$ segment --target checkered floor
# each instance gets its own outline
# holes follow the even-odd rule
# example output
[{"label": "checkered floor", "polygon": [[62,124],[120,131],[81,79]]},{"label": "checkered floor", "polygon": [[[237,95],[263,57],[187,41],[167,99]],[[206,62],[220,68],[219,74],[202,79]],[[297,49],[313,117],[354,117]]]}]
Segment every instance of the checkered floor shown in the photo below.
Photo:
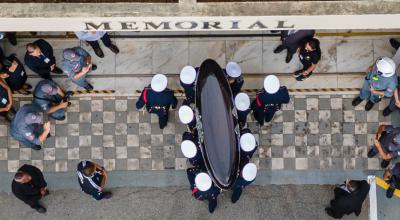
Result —
[{"label": "checkered floor", "polygon": [[[9,129],[7,123],[1,122],[0,127],[0,172],[14,172],[24,163],[33,164],[47,172],[55,172],[74,171],[79,160],[90,159],[104,165],[107,170],[154,170],[175,169],[180,170],[186,168],[186,161],[181,152],[179,146],[182,133],[187,129],[176,120],[177,111],[170,114],[170,123],[163,131],[158,128],[157,118],[147,113],[139,112],[135,110],[136,99],[128,97],[85,97],[73,99],[65,121],[59,122],[52,121],[51,130],[52,136],[44,143],[44,149],[37,151],[22,147],[14,139],[9,136]],[[249,116],[249,126],[255,133],[260,145],[253,159],[264,170],[278,170],[333,169],[337,170],[350,169],[379,169],[379,160],[375,158],[367,158],[367,152],[379,122],[389,122],[389,117],[385,118],[380,114],[389,100],[385,100],[368,112],[363,111],[364,103],[354,109],[351,105],[352,95],[292,96],[290,104],[284,105],[282,111],[277,113],[272,123],[267,124],[260,129],[256,124],[253,118]],[[16,107],[29,102],[26,98],[15,102]]]}]

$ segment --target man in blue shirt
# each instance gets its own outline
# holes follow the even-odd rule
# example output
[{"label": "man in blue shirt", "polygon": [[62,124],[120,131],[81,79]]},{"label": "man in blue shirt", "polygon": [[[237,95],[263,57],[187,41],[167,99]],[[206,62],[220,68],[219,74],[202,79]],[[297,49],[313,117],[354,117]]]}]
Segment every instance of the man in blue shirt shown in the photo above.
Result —
[{"label": "man in blue shirt", "polygon": [[108,199],[112,197],[112,192],[105,192],[104,189],[108,176],[107,172],[106,172],[105,168],[95,163],[90,161],[85,160],[78,163],[77,170],[78,180],[82,190],[86,193],[92,196],[97,201],[104,199]]},{"label": "man in blue shirt", "polygon": [[368,157],[374,157],[378,152],[382,159],[381,166],[382,168],[386,168],[389,164],[391,160],[396,158],[400,156],[400,128],[389,125],[380,125],[376,134],[373,140],[374,144],[368,153]]}]

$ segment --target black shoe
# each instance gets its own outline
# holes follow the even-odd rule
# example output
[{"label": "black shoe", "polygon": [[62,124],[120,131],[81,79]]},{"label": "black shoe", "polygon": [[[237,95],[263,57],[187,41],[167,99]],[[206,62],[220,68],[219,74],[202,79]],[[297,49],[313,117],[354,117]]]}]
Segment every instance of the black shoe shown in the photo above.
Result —
[{"label": "black shoe", "polygon": [[63,70],[62,70],[56,66],[53,70],[52,72],[58,74],[63,74]]},{"label": "black shoe", "polygon": [[363,98],[362,100],[359,96],[355,98],[352,102],[352,106],[356,106],[360,104],[363,100]]},{"label": "black shoe", "polygon": [[27,83],[26,82],[23,86],[24,89],[28,90],[32,89],[32,85],[31,85]]},{"label": "black shoe", "polygon": [[295,74],[292,74],[296,77],[301,75],[303,71],[304,70],[299,70],[293,73]]},{"label": "black shoe", "polygon": [[47,211],[45,207],[41,206],[42,207],[36,208],[36,212],[37,211],[40,213],[46,213],[46,211]]},{"label": "black shoe", "polygon": [[51,135],[52,134],[48,133],[47,138],[51,137]]},{"label": "black shoe", "polygon": [[289,63],[291,60],[293,56],[293,54],[291,53],[287,53],[286,60],[285,58],[286,63]]},{"label": "black shoe", "polygon": [[374,103],[370,101],[369,100],[365,106],[365,111],[368,111],[372,109],[375,103]]},{"label": "black shoe", "polygon": [[73,91],[66,91],[64,97],[64,99],[69,100],[72,95],[73,97],[74,92],[73,94]]},{"label": "black shoe", "polygon": [[381,163],[381,168],[385,169],[390,163],[390,160],[382,160]]},{"label": "black shoe", "polygon": [[104,56],[104,54],[101,48],[99,47],[97,48],[95,48],[94,51],[97,56],[101,58],[105,57]]},{"label": "black shoe", "polygon": [[97,65],[94,64],[93,63],[91,68],[93,71],[97,69]]},{"label": "black shoe", "polygon": [[217,201],[213,202],[210,202],[209,200],[209,206],[208,204],[209,212],[212,213],[215,211],[215,210],[217,206]]},{"label": "black shoe", "polygon": [[17,45],[16,32],[7,32],[6,35],[9,42],[11,44],[14,46],[15,46]]},{"label": "black shoe", "polygon": [[394,194],[395,188],[393,188],[389,187],[386,192],[386,197],[388,198],[392,198],[393,194]]},{"label": "black shoe", "polygon": [[110,192],[105,192],[103,196],[102,200],[105,199],[110,199],[112,197],[112,193]]},{"label": "black shoe", "polygon": [[325,210],[326,214],[332,217],[333,217],[333,211],[330,207],[326,207]]},{"label": "black shoe", "polygon": [[371,158],[373,157],[378,153],[372,149],[371,148],[368,152],[367,156],[369,157],[367,158]]},{"label": "black shoe", "polygon": [[31,147],[32,149],[37,150],[41,150],[42,146],[41,148],[41,145],[35,145]]},{"label": "black shoe", "polygon": [[113,53],[118,54],[119,52],[119,50],[117,46],[113,44],[112,44],[108,47]]},{"label": "black shoe", "polygon": [[88,91],[90,91],[94,89],[94,87],[89,83],[88,83],[87,87],[84,88]]},{"label": "black shoe", "polygon": [[285,48],[283,45],[279,45],[273,52],[276,53],[274,54],[282,52]]},{"label": "black shoe", "polygon": [[392,109],[391,111],[389,107],[386,107],[383,111],[383,116],[385,117],[392,113]]},{"label": "black shoe", "polygon": [[396,39],[392,38],[389,40],[389,41],[392,47],[397,50],[400,46],[400,41],[399,43]]}]

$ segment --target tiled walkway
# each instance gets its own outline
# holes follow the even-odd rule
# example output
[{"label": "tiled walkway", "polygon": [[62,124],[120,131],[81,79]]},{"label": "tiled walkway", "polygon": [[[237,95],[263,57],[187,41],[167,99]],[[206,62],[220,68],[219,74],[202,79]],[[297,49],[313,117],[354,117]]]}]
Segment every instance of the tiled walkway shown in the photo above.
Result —
[{"label": "tiled walkway", "polygon": [[[169,125],[163,130],[159,129],[156,117],[135,110],[135,99],[127,97],[83,97],[73,99],[65,121],[56,123],[52,121],[51,137],[44,143],[44,149],[37,151],[22,147],[9,136],[8,126],[3,121],[0,127],[0,171],[13,172],[21,165],[25,163],[31,163],[48,172],[74,171],[80,159],[92,159],[102,164],[109,170],[147,170],[186,169],[186,162],[180,151],[181,134],[187,129],[177,121],[176,111],[171,112]],[[377,105],[368,113],[363,110],[363,103],[355,109],[351,106],[352,95],[325,95],[323,96],[293,96],[289,105],[284,105],[283,110],[276,115],[272,123],[266,124],[261,130],[250,116],[249,121],[249,127],[257,134],[260,146],[253,159],[261,169],[267,170],[274,169],[300,170],[309,169],[333,169],[337,170],[350,169],[364,170],[369,169],[379,169],[379,162],[377,158],[368,159],[366,155],[371,142],[371,138],[376,131],[379,122],[389,121],[389,118],[382,118],[381,111],[385,106],[387,99]],[[16,105],[23,104],[30,100],[25,99],[16,102]]]}]

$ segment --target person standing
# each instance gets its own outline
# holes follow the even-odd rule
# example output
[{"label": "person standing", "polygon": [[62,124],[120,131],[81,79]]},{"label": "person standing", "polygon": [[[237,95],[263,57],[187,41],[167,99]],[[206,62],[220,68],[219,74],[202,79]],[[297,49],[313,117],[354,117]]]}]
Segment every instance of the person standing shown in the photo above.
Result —
[{"label": "person standing", "polygon": [[241,67],[235,62],[228,62],[224,70],[225,73],[229,84],[230,86],[233,97],[235,97],[240,91],[244,83],[244,80],[242,76],[240,75],[242,74]]},{"label": "person standing", "polygon": [[325,208],[325,212],[330,216],[334,218],[342,218],[345,214],[349,215],[354,212],[357,217],[361,213],[362,205],[369,192],[370,187],[367,181],[363,180],[362,181],[350,180],[346,180],[345,183],[339,186],[334,189],[334,199],[330,201],[330,206]]},{"label": "person standing", "polygon": [[49,194],[49,191],[47,187],[47,184],[41,171],[37,168],[31,165],[25,164],[19,168],[17,172],[14,176],[12,183],[12,193],[19,199],[40,213],[44,213],[47,211],[45,207],[39,203],[40,199]]},{"label": "person standing", "polygon": [[167,88],[168,81],[166,76],[162,74],[157,74],[152,78],[150,86],[145,87],[142,92],[140,97],[136,103],[136,108],[139,110],[145,106],[149,114],[150,113],[157,114],[159,121],[159,126],[162,130],[167,124],[168,120],[169,108],[172,106],[173,109],[175,109],[177,105],[177,99],[174,95],[173,91]]},{"label": "person standing", "polygon": [[240,174],[236,180],[232,188],[233,193],[232,194],[231,201],[232,203],[236,203],[239,199],[242,193],[244,188],[249,185],[255,180],[257,173],[257,168],[255,164],[253,163],[246,163],[241,170]]},{"label": "person standing", "polygon": [[106,192],[104,189],[108,176],[107,172],[105,168],[95,163],[90,161],[84,160],[79,163],[77,167],[78,182],[82,190],[87,194],[91,195],[94,199],[98,201],[104,199],[108,199],[112,197],[112,192]]},{"label": "person standing", "polygon": [[396,189],[400,190],[400,162],[398,162],[390,167],[389,169],[385,170],[383,177],[385,181],[389,184],[389,187],[386,192],[386,197],[391,199]]},{"label": "person standing", "polygon": [[396,128],[391,125],[380,125],[376,134],[373,140],[374,144],[368,153],[368,157],[370,158],[374,157],[378,152],[382,159],[381,168],[385,168],[389,165],[391,160],[396,158],[400,156],[400,128],[396,127]]},{"label": "person standing", "polygon": [[240,128],[244,128],[246,126],[247,122],[247,116],[250,112],[251,111],[250,106],[250,100],[249,96],[245,93],[238,93],[235,98],[234,100],[236,109],[237,109],[238,120],[240,127]]},{"label": "person standing", "polygon": [[28,95],[32,93],[29,90],[33,87],[27,83],[26,82],[28,77],[21,61],[13,54],[3,60],[2,61],[2,68],[0,74],[0,78],[4,79],[5,80],[12,91],[17,91],[21,93],[21,94]]},{"label": "person standing", "polygon": [[45,79],[51,79],[50,72],[58,74],[63,74],[62,70],[56,66],[56,60],[54,56],[53,48],[48,42],[43,39],[40,39],[26,45],[26,49],[27,51],[25,55],[24,60],[25,64],[34,72],[38,74]]},{"label": "person standing", "polygon": [[279,53],[286,49],[287,49],[287,53],[285,61],[288,63],[290,62],[292,58],[294,53],[296,53],[297,49],[302,46],[302,42],[307,38],[312,38],[315,34],[315,30],[284,30],[286,31],[281,31],[281,39],[282,43],[274,50],[274,53]]},{"label": "person standing", "polygon": [[184,90],[184,91],[186,98],[183,104],[186,105],[190,105],[190,104],[195,102],[195,81],[197,76],[197,72],[195,68],[191,66],[186,66],[184,67],[183,67],[180,73],[180,84]]},{"label": "person standing", "polygon": [[259,91],[256,96],[256,99],[252,102],[251,107],[254,116],[258,123],[262,126],[264,125],[264,121],[269,122],[271,121],[276,111],[280,110],[282,104],[289,103],[290,99],[288,91],[284,85],[281,88],[279,80],[275,75],[268,75],[264,80],[264,88]]},{"label": "person standing", "polygon": [[13,97],[12,92],[10,88],[3,79],[0,79],[0,115],[5,118],[10,123],[15,114],[16,113],[14,108],[13,107]]},{"label": "person standing", "polygon": [[255,152],[257,148],[257,144],[256,140],[254,136],[249,128],[248,128],[241,130],[240,142],[240,146],[241,150],[240,155],[240,164],[245,164],[249,162]]},{"label": "person standing", "polygon": [[50,135],[50,122],[44,123],[43,114],[39,107],[33,104],[26,104],[19,109],[14,117],[11,122],[11,136],[18,140],[22,144],[35,150],[40,150],[43,143]]},{"label": "person standing", "polygon": [[92,63],[92,58],[87,51],[80,47],[76,47],[72,48],[68,48],[63,51],[63,69],[64,71],[72,81],[72,82],[81,87],[87,90],[93,90],[93,86],[87,82],[86,78],[89,72],[98,69],[96,65]]},{"label": "person standing", "polygon": [[216,206],[217,208],[217,198],[220,193],[220,189],[213,184],[211,179],[209,175],[206,173],[201,171],[201,169],[197,168],[188,168],[187,170],[187,174],[190,185],[191,191],[192,189],[192,194],[196,199],[201,201],[206,200],[208,200],[208,208],[210,213],[214,213]]},{"label": "person standing", "polygon": [[95,53],[98,57],[103,58],[104,54],[98,42],[99,39],[103,42],[104,46],[108,47],[113,53],[118,54],[119,50],[117,46],[111,42],[111,40],[107,32],[103,31],[78,31],[80,32],[75,32],[75,34],[80,40],[85,41],[92,47]]},{"label": "person standing", "polygon": [[188,160],[191,165],[198,168],[205,169],[205,166],[203,158],[201,152],[199,148],[193,141],[189,140],[183,140],[181,144],[181,150],[183,154]]},{"label": "person standing", "polygon": [[320,44],[319,40],[318,40],[314,38],[309,38],[311,39],[306,39],[304,44],[298,51],[299,55],[299,59],[303,66],[303,68],[302,69],[295,72],[294,75],[295,76],[297,81],[303,81],[310,77],[315,69],[317,65],[317,64],[321,58],[321,53]]},{"label": "person standing", "polygon": [[178,113],[178,115],[180,120],[182,124],[184,124],[188,126],[189,131],[193,131],[196,127],[196,121],[194,115],[193,109],[188,105],[183,105],[179,108]]},{"label": "person standing", "polygon": [[64,120],[65,118],[66,109],[71,103],[66,100],[73,94],[70,91],[66,93],[53,81],[49,80],[41,80],[36,86],[34,90],[33,103],[40,107],[43,112],[49,114],[52,119],[59,120]]}]

